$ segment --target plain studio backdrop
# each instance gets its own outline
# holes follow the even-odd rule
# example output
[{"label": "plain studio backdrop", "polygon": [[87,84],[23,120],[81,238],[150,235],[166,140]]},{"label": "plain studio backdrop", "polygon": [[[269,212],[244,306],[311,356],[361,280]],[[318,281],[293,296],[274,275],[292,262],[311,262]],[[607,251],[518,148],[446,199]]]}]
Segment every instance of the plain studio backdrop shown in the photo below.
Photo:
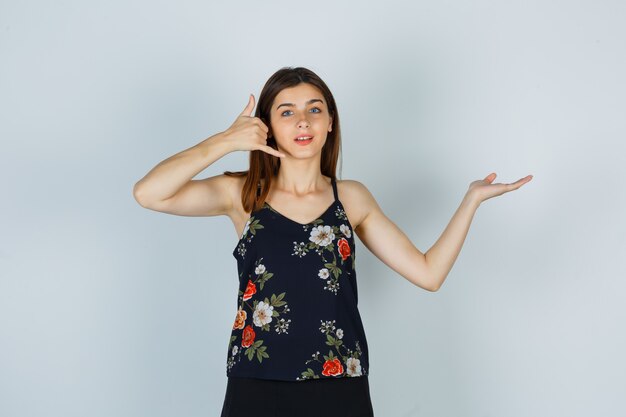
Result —
[{"label": "plain studio backdrop", "polygon": [[[386,213],[424,253],[445,229],[471,182],[496,171],[496,182],[512,182],[531,173],[535,178],[520,189],[486,201],[477,210],[462,251],[441,289],[433,294],[418,288],[385,265],[356,240],[359,305],[370,347],[370,385],[376,417],[625,416],[625,283],[626,73],[626,5],[619,1],[286,2],[114,1],[100,2],[3,1],[0,7],[0,201],[0,415],[4,417],[115,417],[218,416],[225,393],[227,346],[237,304],[236,230],[228,217],[182,217],[144,209],[133,199],[132,186],[160,161],[228,128],[272,73],[284,66],[307,66],[322,77],[336,96],[343,135],[339,179],[356,179],[368,187]],[[247,168],[248,152],[232,152],[198,175],[196,179]]]}]

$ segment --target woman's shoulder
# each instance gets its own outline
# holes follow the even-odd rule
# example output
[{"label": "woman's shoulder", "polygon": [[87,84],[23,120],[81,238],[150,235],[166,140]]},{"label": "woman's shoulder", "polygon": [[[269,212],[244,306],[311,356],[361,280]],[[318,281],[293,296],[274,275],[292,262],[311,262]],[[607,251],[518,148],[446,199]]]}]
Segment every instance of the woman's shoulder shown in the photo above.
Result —
[{"label": "woman's shoulder", "polygon": [[356,230],[358,226],[373,208],[377,207],[377,204],[374,197],[367,187],[360,181],[351,179],[336,180],[339,198],[347,212],[353,226]]},{"label": "woman's shoulder", "polygon": [[342,190],[344,194],[349,194],[349,196],[354,198],[358,197],[362,198],[367,196],[367,194],[371,194],[366,186],[361,182],[357,180],[353,179],[337,179],[336,181],[338,190],[341,194]]}]

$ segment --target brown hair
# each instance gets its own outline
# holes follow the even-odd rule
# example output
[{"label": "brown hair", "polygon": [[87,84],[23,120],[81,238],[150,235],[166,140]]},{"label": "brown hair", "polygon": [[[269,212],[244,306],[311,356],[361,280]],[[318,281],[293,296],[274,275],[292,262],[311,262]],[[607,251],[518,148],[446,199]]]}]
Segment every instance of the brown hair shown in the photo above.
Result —
[{"label": "brown hair", "polygon": [[[276,97],[283,89],[297,86],[302,83],[308,83],[318,88],[322,93],[326,101],[329,113],[332,118],[332,131],[328,133],[321,157],[320,168],[323,175],[336,179],[336,170],[338,157],[341,149],[341,138],[339,118],[335,101],[331,91],[320,77],[312,71],[303,67],[283,67],[274,73],[267,81],[260,94],[254,116],[259,118],[269,127],[271,105]],[[234,176],[245,176],[246,180],[243,186],[241,197],[243,207],[246,212],[254,212],[261,208],[270,189],[273,178],[278,172],[280,165],[280,158],[260,150],[251,150],[249,158],[249,169],[245,171],[225,171],[223,175]],[[275,137],[267,138],[267,145],[277,150]],[[262,178],[266,181],[261,186],[259,198],[257,200],[257,186]]]}]

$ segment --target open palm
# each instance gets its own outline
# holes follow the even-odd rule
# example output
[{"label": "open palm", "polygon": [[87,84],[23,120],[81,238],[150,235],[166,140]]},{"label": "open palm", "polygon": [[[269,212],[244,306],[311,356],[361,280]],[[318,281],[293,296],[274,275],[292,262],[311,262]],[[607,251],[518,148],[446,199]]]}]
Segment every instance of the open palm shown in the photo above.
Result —
[{"label": "open palm", "polygon": [[532,175],[528,175],[513,183],[493,183],[496,177],[496,173],[491,173],[482,180],[478,180],[471,183],[469,187],[468,194],[471,194],[474,199],[479,202],[482,202],[490,198],[501,195],[507,192],[518,189],[524,184],[530,181],[533,177]]}]

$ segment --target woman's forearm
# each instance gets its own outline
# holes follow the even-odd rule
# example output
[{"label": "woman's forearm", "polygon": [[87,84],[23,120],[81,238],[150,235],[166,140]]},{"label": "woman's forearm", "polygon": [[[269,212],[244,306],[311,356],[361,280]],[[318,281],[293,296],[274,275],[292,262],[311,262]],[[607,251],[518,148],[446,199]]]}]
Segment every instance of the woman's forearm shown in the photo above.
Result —
[{"label": "woman's forearm", "polygon": [[435,291],[439,289],[446,278],[458,256],[468,232],[473,217],[480,203],[470,195],[466,194],[452,218],[440,237],[430,249],[425,254],[426,261],[428,265],[429,275]]},{"label": "woman's forearm", "polygon": [[220,132],[187,149],[180,152],[164,160],[158,164],[136,183],[133,191],[135,198],[145,204],[155,201],[160,201],[170,198],[180,190],[189,181],[217,160],[234,150],[231,145],[231,141],[225,139],[223,132]]}]

